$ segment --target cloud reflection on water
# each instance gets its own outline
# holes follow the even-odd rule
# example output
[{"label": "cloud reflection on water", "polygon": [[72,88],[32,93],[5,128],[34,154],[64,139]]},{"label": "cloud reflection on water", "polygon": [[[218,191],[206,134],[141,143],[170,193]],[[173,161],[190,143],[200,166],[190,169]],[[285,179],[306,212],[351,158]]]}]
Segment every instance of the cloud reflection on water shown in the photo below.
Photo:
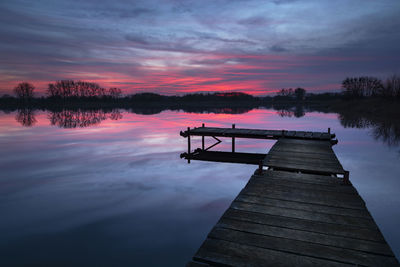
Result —
[{"label": "cloud reflection on water", "polygon": [[[202,114],[167,111],[154,115],[145,115],[123,112],[118,120],[113,120],[108,112],[100,123],[90,127],[62,128],[51,126],[46,112],[39,111],[35,113],[36,124],[32,127],[21,127],[15,120],[15,113],[0,114],[0,167],[2,171],[0,181],[0,234],[0,257],[8,263],[16,259],[21,263],[31,262],[56,264],[67,260],[72,264],[82,263],[82,259],[92,263],[112,263],[117,258],[128,264],[145,264],[150,255],[163,255],[166,264],[183,265],[191,257],[213,225],[243,187],[256,167],[247,165],[201,162],[187,163],[179,158],[180,153],[186,151],[186,140],[179,136],[179,130],[201,125],[230,127],[235,122],[237,127],[325,131],[330,126],[337,135],[340,143],[333,148],[346,169],[350,170],[351,180],[366,201],[368,207],[397,255],[400,250],[400,235],[396,229],[400,219],[396,217],[399,198],[400,182],[397,178],[400,171],[395,151],[377,142],[363,129],[344,128],[335,114],[309,113],[300,118],[279,116],[276,111],[260,109],[243,114]],[[264,152],[273,145],[273,141],[237,139],[237,151]],[[230,148],[230,140],[225,140],[217,148],[222,150]],[[153,256],[147,264],[161,265],[160,258]],[[45,256],[39,251],[49,251],[53,256]],[[200,138],[194,140],[195,147],[201,145]]]}]

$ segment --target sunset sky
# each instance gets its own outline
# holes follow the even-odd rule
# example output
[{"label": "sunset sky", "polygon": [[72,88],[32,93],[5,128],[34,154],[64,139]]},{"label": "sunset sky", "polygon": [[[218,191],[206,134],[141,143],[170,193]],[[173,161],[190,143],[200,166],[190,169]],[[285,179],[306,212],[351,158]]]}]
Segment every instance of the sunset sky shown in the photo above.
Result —
[{"label": "sunset sky", "polygon": [[400,0],[337,0],[333,1],[301,0],[232,0],[194,1],[172,0],[158,1],[88,0],[84,1],[64,0],[2,0],[0,4],[0,94],[10,93],[12,88],[21,81],[30,81],[43,93],[49,82],[64,79],[84,80],[96,82],[105,87],[120,87],[125,93],[154,92],[165,94],[179,94],[210,91],[238,91],[261,95],[272,93],[283,87],[302,87],[315,92],[339,90],[341,81],[347,76],[372,75],[381,78],[400,72]]}]

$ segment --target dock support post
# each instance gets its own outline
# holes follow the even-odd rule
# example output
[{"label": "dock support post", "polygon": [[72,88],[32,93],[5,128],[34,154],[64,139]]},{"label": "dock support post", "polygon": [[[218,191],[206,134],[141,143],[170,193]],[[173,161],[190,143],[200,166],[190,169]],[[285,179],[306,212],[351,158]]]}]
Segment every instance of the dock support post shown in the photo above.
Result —
[{"label": "dock support post", "polygon": [[188,137],[187,135],[188,139],[188,154],[189,160],[188,158],[188,163],[190,163],[190,157],[191,147],[190,132],[190,127],[188,127],[187,129]]},{"label": "dock support post", "polygon": [[[202,149],[204,152],[205,148],[205,137],[203,134],[202,139]],[[203,129],[205,126],[204,122],[202,125]]]},{"label": "dock support post", "polygon": [[349,175],[349,171],[345,171],[344,174],[343,179],[343,183],[346,185],[350,185]]},{"label": "dock support post", "polygon": [[331,128],[328,128],[328,134],[332,133],[331,132]]},{"label": "dock support post", "polygon": [[[235,151],[235,137],[232,137],[232,153],[236,152]],[[235,129],[235,124],[232,124],[232,129]]]},{"label": "dock support post", "polygon": [[256,171],[257,176],[258,175],[262,175],[263,173],[263,160],[260,160],[259,163],[258,169]]}]

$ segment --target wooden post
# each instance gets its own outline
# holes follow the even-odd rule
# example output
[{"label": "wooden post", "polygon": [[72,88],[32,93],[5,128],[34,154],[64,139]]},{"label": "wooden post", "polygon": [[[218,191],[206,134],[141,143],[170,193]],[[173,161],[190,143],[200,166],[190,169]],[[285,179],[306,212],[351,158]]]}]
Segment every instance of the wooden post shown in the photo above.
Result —
[{"label": "wooden post", "polygon": [[190,132],[190,127],[187,128],[188,136],[188,162],[190,165],[190,155],[191,147]]},{"label": "wooden post", "polygon": [[282,137],[286,136],[285,135],[285,130],[282,130]]},{"label": "wooden post", "polygon": [[[203,134],[202,139],[202,149],[204,152],[205,148],[205,137]],[[203,129],[205,126],[204,122],[202,125]]]},{"label": "wooden post", "polygon": [[[232,153],[236,152],[235,151],[235,137],[232,137]],[[235,124],[232,124],[232,129],[235,129]]]},{"label": "wooden post", "polygon": [[190,127],[187,128],[188,136],[187,135],[188,139],[188,153],[190,156],[191,147],[190,132]]},{"label": "wooden post", "polygon": [[263,162],[264,161],[260,160],[257,172],[258,175],[262,175],[263,173]]},{"label": "wooden post", "polygon": [[343,179],[343,183],[346,185],[350,185],[349,176],[349,171],[345,171]]},{"label": "wooden post", "polygon": [[331,132],[331,128],[328,128],[328,134],[332,133]]}]

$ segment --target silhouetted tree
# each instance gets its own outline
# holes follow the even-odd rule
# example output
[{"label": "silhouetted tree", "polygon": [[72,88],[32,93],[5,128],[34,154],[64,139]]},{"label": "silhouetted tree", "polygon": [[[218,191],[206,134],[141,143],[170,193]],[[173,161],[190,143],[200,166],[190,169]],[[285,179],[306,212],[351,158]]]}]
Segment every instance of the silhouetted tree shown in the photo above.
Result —
[{"label": "silhouetted tree", "polygon": [[301,88],[297,88],[294,90],[294,94],[297,100],[303,100],[305,99],[306,91],[305,89]]},{"label": "silhouetted tree", "polygon": [[292,97],[294,96],[294,92],[292,88],[286,89],[287,88],[282,88],[277,94],[278,96],[287,97]]},{"label": "silhouetted tree", "polygon": [[383,89],[383,96],[388,97],[400,97],[400,76],[396,75],[393,75],[386,79]]},{"label": "silhouetted tree", "polygon": [[343,93],[348,97],[356,98],[361,97],[377,96],[382,94],[383,84],[382,86],[382,81],[374,77],[362,76],[364,77],[356,77],[346,78],[342,83]]},{"label": "silhouetted tree", "polygon": [[20,83],[15,87],[13,91],[17,97],[23,100],[31,99],[33,97],[35,88],[32,84],[25,82],[21,82],[23,83]]},{"label": "silhouetted tree", "polygon": [[101,97],[105,96],[105,89],[96,83],[80,81],[76,82],[72,80],[62,80],[48,85],[47,94],[50,97],[60,97],[64,98],[73,97]]}]

